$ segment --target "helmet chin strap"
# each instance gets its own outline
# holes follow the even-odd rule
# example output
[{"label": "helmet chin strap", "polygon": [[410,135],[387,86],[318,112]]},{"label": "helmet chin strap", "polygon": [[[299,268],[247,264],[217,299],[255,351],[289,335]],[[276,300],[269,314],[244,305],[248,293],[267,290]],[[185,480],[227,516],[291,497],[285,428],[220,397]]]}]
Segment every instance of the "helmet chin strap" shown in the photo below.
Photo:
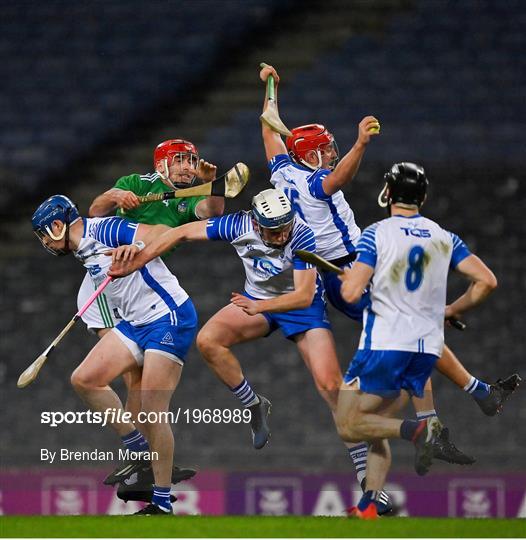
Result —
[{"label": "helmet chin strap", "polygon": [[386,208],[388,205],[388,199],[386,194],[387,190],[387,182],[379,194],[377,199],[378,205],[382,208]]},{"label": "helmet chin strap", "polygon": [[176,190],[176,186],[175,185],[172,181],[169,176],[169,171],[168,162],[167,157],[160,161],[162,168],[163,169],[157,169],[157,172],[166,185],[174,190]]},{"label": "helmet chin strap", "polygon": [[55,235],[50,227],[46,225],[45,228],[46,232],[51,238],[51,239],[55,241],[59,241],[63,239],[69,227],[67,226],[70,224],[64,223],[64,227],[63,227],[61,232],[59,235]]},{"label": "helmet chin strap", "polygon": [[[56,250],[56,254],[60,256],[66,255],[71,251],[69,245],[69,240],[70,226],[71,224],[69,220],[71,209],[67,207],[65,218],[66,220],[62,229],[59,235],[54,234],[49,226],[46,226],[45,229],[48,235],[55,241],[59,241],[65,239],[64,249],[60,250]],[[79,217],[73,221],[75,222],[78,221]]]},{"label": "helmet chin strap", "polygon": [[386,182],[383,188],[379,194],[377,200],[378,204],[381,208],[385,208],[389,217],[392,215],[391,208],[387,194],[388,185]]},{"label": "helmet chin strap", "polygon": [[167,160],[165,157],[164,159],[160,161],[164,170],[165,171],[158,169],[157,171],[163,180],[170,181],[169,178],[169,171],[168,167]]},{"label": "helmet chin strap", "polygon": [[174,190],[183,187],[191,187],[196,177],[195,175],[191,178],[189,182],[185,182],[178,185],[174,183],[170,177],[168,162],[167,157],[158,162],[162,165],[162,169],[158,169],[156,171],[164,182],[170,187]]},{"label": "helmet chin strap", "polygon": [[56,256],[62,256],[66,255],[71,251],[69,245],[69,241],[70,223],[65,223],[60,235],[54,235],[48,225],[45,227],[46,233],[55,241],[59,241],[65,238],[64,249],[54,249],[50,248],[44,244],[42,239],[39,235],[39,239],[44,246],[45,249],[51,253]]},{"label": "helmet chin strap", "polygon": [[302,159],[300,160],[303,165],[314,171],[320,169],[322,166],[322,159],[320,150],[319,149],[315,151],[317,156],[318,161],[317,165],[313,165]]}]

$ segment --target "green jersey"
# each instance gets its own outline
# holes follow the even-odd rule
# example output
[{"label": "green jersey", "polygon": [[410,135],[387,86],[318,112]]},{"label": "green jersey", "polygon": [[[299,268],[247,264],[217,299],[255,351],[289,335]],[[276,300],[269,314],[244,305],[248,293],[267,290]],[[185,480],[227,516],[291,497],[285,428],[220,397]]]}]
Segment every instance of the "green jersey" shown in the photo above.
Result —
[{"label": "green jersey", "polygon": [[[153,225],[160,224],[176,227],[199,219],[196,215],[196,207],[198,203],[207,197],[199,196],[198,197],[178,198],[142,204],[137,208],[126,211],[119,209],[117,215],[134,222]],[[120,189],[133,192],[138,196],[161,193],[172,190],[163,183],[158,173],[144,175],[134,174],[122,177],[117,180],[114,187]]]}]

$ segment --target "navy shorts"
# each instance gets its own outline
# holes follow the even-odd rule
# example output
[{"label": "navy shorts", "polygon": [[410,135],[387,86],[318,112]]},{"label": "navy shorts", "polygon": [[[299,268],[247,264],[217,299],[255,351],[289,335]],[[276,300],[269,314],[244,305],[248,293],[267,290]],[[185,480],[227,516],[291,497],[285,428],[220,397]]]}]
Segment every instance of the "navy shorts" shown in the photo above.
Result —
[{"label": "navy shorts", "polygon": [[161,354],[184,366],[186,355],[195,337],[197,330],[197,313],[192,302],[189,298],[175,311],[171,312],[148,324],[135,326],[126,321],[121,321],[113,330],[129,349],[139,365],[143,364],[145,351],[150,350]]},{"label": "navy shorts", "polygon": [[423,388],[433,369],[439,357],[432,354],[403,351],[383,350],[368,350],[360,349],[356,353],[344,377],[344,382],[348,385],[358,379],[360,391],[388,398],[396,398],[402,389],[407,391],[412,395],[423,397]]},{"label": "navy shorts", "polygon": [[350,318],[362,322],[363,320],[363,311],[370,303],[369,290],[365,291],[359,302],[352,304],[349,303],[344,300],[341,295],[341,289],[342,283],[335,272],[321,272],[321,275],[327,298],[331,305]]},{"label": "navy shorts", "polygon": [[[313,303],[307,308],[285,312],[276,313],[266,312],[261,313],[266,319],[270,327],[269,335],[274,331],[280,328],[285,337],[290,339],[296,335],[315,328],[320,328],[331,329],[326,307],[326,303],[322,297],[315,297]],[[244,295],[253,300],[259,300],[245,292]]]}]

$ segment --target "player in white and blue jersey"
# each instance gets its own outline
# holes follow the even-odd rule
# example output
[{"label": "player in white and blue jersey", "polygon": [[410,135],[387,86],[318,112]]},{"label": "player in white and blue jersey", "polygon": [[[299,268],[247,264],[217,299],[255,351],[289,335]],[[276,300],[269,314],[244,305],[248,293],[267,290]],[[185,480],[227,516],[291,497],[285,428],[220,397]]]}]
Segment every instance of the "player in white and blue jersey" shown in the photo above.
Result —
[{"label": "player in white and blue jersey", "polygon": [[[292,136],[287,138],[286,146],[279,135],[263,122],[262,132],[266,155],[272,175],[271,183],[284,189],[298,212],[312,229],[315,235],[318,253],[341,268],[350,268],[356,256],[356,243],[360,235],[360,230],[355,221],[354,215],[341,190],[356,174],[370,138],[379,132],[379,121],[373,116],[368,116],[361,121],[358,128],[358,137],[353,147],[339,163],[335,139],[322,124],[311,124],[292,129]],[[470,393],[485,414],[492,415],[498,412],[498,401],[491,395],[493,386],[479,380],[468,372],[448,347],[444,347],[442,356],[437,364],[438,370],[465,391]],[[336,274],[332,272],[320,271],[329,303],[352,319],[361,321],[363,310],[369,303],[368,292],[363,293],[361,300],[353,305],[343,299],[341,293],[341,283]],[[471,464],[474,460],[457,449],[447,438],[448,431],[443,430],[443,450],[436,449],[439,458],[452,463]],[[427,384],[424,400],[413,399],[418,419],[436,416],[430,380]],[[367,447],[364,443],[349,447],[351,457],[355,465],[359,482],[364,483]],[[278,82],[279,78],[274,68],[269,66],[261,70],[260,77],[264,82],[271,73]]]},{"label": "player in white and blue jersey", "polygon": [[[212,181],[215,177],[216,166],[200,158],[198,149],[192,142],[181,139],[171,139],[159,143],[153,153],[154,173],[126,175],[118,179],[112,189],[102,193],[93,200],[89,209],[89,217],[105,217],[114,213],[130,221],[152,225],[162,224],[172,227],[188,222],[223,214],[224,209],[224,197],[193,197],[146,204],[140,204],[138,197],[153,193],[160,193],[177,188],[189,187],[195,183]],[[81,316],[89,331],[97,334],[100,338],[118,323],[121,318],[117,309],[103,292],[93,305]],[[152,470],[136,475],[134,468],[119,466],[116,471],[105,479],[103,483],[111,485],[115,482],[119,482],[117,496],[127,501],[137,493],[136,487],[142,483],[148,485]],[[136,415],[140,410],[141,367],[123,374],[123,379],[127,388],[126,410]],[[77,302],[79,309],[93,292],[93,284],[87,272],[77,295]],[[172,485],[190,478],[196,473],[193,469],[177,467],[174,463],[172,478]],[[137,479],[137,483],[132,484],[129,478],[134,475]]]},{"label": "player in white and blue jersey", "polygon": [[[197,315],[191,300],[160,258],[153,260],[138,272],[123,279],[112,281],[105,289],[106,294],[118,309],[123,320],[100,340],[72,374],[71,381],[78,394],[94,411],[114,410],[124,412],[120,399],[109,385],[115,378],[139,365],[142,369],[141,392],[142,411],[158,413],[167,411],[171,397],[179,381],[187,352],[195,336],[197,325]],[[142,249],[149,234],[158,233],[167,227],[131,223],[119,217],[97,218],[81,218],[74,204],[65,196],[55,195],[42,203],[33,215],[32,227],[45,248],[55,255],[73,254],[86,268],[96,288],[106,278],[112,259],[105,254],[111,249],[124,246],[124,252]],[[170,426],[166,423],[151,423],[147,427],[150,444],[131,422],[121,420],[110,425],[120,436],[127,449],[140,455],[157,457],[152,462],[155,484],[153,488],[152,503],[139,512],[149,514],[171,514],[170,492],[174,442]]]},{"label": "player in white and blue jersey", "polygon": [[[338,401],[337,422],[340,436],[349,442],[369,441],[369,460],[374,460],[374,467],[368,468],[365,493],[357,507],[351,509],[351,514],[363,518],[374,518],[376,514],[376,492],[382,489],[390,463],[387,439],[401,438],[414,442],[416,447],[415,467],[418,474],[425,474],[431,465],[435,444],[440,435],[441,425],[435,419],[417,420],[399,420],[392,417],[400,405],[399,397],[401,390],[420,397],[444,346],[444,320],[447,315],[455,318],[482,302],[497,285],[495,276],[479,258],[472,254],[458,236],[442,229],[438,224],[420,215],[419,210],[425,200],[428,182],[423,168],[411,163],[394,164],[387,176],[386,196],[390,211],[390,217],[367,228],[357,245],[358,258],[352,268],[344,272],[342,294],[346,301],[355,302],[361,298],[363,288],[370,283],[370,305],[365,309],[363,327],[359,348],[346,373]],[[458,270],[472,281],[466,293],[446,308],[447,275],[450,268]]]},{"label": "player in white and blue jersey", "polygon": [[[266,123],[262,123],[262,135],[267,159],[271,174],[271,183],[285,191],[297,212],[312,229],[315,235],[318,255],[341,267],[349,267],[355,257],[355,247],[361,231],[357,224],[352,210],[341,191],[355,176],[359,168],[361,160],[371,139],[379,134],[380,124],[376,117],[370,115],[363,118],[358,127],[358,138],[349,152],[340,160],[337,146],[333,135],[322,124],[308,124],[293,129],[285,144],[278,133],[272,130]],[[356,320],[361,320],[363,307],[368,303],[366,294],[361,304],[352,306],[342,300],[340,292],[341,283],[335,274],[330,272],[322,272],[322,277],[329,302],[348,316]],[[279,76],[273,66],[265,66],[260,73],[260,77],[265,83],[269,75],[273,75],[276,82],[279,82]],[[264,102],[264,110],[269,102],[266,98]]]},{"label": "player in white and blue jersey", "polygon": [[303,359],[313,376],[317,389],[334,412],[341,376],[322,292],[322,285],[314,268],[294,254],[299,249],[315,252],[316,246],[312,231],[295,212],[281,189],[271,189],[254,196],[251,212],[243,212],[210,219],[207,224],[197,222],[178,227],[162,235],[136,256],[131,265],[109,274],[123,275],[139,267],[151,258],[184,241],[207,240],[220,240],[232,243],[243,263],[246,276],[243,294],[233,293],[230,304],[223,308],[208,321],[198,334],[197,345],[209,366],[219,378],[252,413],[253,446],[262,449],[270,434],[266,419],[270,405],[267,399],[256,394],[244,375],[239,362],[230,349],[236,344],[260,338],[279,328],[285,336],[295,342]]}]

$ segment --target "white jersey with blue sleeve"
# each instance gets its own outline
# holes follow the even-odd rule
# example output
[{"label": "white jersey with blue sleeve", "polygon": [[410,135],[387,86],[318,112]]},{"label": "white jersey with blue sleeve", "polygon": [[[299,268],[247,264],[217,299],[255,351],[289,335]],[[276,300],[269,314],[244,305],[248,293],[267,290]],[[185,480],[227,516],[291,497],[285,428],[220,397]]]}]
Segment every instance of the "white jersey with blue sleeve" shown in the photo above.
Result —
[{"label": "white jersey with blue sleeve", "polygon": [[[105,288],[105,293],[120,313],[123,319],[135,326],[147,324],[169,313],[175,317],[175,310],[188,299],[188,295],[180,285],[177,279],[168,269],[160,258],[156,258],[142,268],[126,277],[114,280]],[[112,248],[133,243],[139,225],[117,217],[107,217],[103,218],[83,218],[84,228],[83,236],[74,255],[86,268],[96,288],[106,278],[112,259],[104,254]]]},{"label": "white jersey with blue sleeve", "polygon": [[341,191],[329,196],[324,193],[322,185],[323,180],[331,171],[323,169],[313,171],[297,164],[286,154],[281,154],[273,157],[269,163],[271,174],[270,182],[276,187],[283,189],[297,213],[308,225],[313,231],[315,236],[317,253],[328,260],[338,259],[354,252],[356,243],[360,236],[360,230],[355,221],[354,214]]},{"label": "white jersey with blue sleeve", "polygon": [[[293,270],[306,270],[314,267],[310,264],[301,260],[294,252],[299,249],[316,253],[316,245],[313,232],[297,215],[295,217],[290,240],[283,249],[277,249],[266,246],[259,235],[254,229],[250,212],[239,212],[237,213],[209,219],[207,225],[207,235],[210,240],[222,240],[230,242],[236,250],[243,263],[246,275],[245,290],[250,296],[259,299],[268,299],[294,291]],[[321,283],[317,277],[317,296],[322,296],[322,288]]]},{"label": "white jersey with blue sleeve", "polygon": [[408,217],[395,215],[366,228],[357,246],[357,261],[374,267],[370,293],[371,305],[364,310],[363,328],[359,349],[409,351],[441,355],[444,342],[444,318],[446,299],[447,278],[449,267],[454,268],[471,253],[458,236],[443,229],[435,222],[419,215]]}]

